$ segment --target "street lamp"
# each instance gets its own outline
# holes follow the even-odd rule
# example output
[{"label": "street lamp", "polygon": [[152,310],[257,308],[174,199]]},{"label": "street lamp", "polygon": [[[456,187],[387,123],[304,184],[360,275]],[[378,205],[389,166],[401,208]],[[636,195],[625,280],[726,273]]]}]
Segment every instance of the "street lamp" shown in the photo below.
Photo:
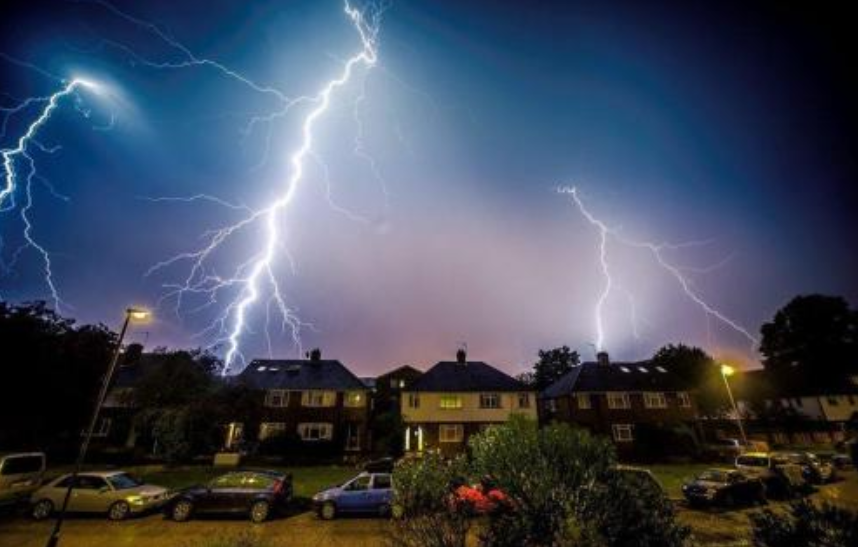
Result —
[{"label": "street lamp", "polygon": [[55,525],[46,545],[48,547],[55,547],[59,544],[60,533],[72,491],[81,468],[98,420],[103,403],[105,399],[118,362],[124,337],[131,322],[142,322],[148,320],[151,314],[148,310],[133,307],[126,309],[124,321],[107,371],[102,380],[101,388],[87,429],[84,436],[68,485]]},{"label": "street lamp", "polygon": [[723,364],[720,367],[721,374],[724,382],[728,397],[734,412],[737,424],[739,429],[743,444],[747,446],[747,440],[739,411],[739,410],[736,404],[727,378],[735,373],[735,369],[729,365]]}]

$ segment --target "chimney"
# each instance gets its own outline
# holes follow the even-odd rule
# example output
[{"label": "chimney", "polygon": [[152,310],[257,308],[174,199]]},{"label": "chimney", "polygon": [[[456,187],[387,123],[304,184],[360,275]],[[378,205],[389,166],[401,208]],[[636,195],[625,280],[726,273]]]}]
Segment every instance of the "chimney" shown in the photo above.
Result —
[{"label": "chimney", "polygon": [[321,358],[322,354],[320,349],[319,348],[315,348],[310,351],[306,354],[311,362],[317,362],[321,361]]},{"label": "chimney", "polygon": [[459,349],[456,354],[456,359],[458,364],[462,365],[466,365],[467,363],[467,353],[465,349]]},{"label": "chimney", "polygon": [[144,348],[142,344],[138,343],[133,343],[128,345],[125,349],[123,359],[123,365],[132,365],[137,364],[140,360],[142,356]]},{"label": "chimney", "polygon": [[610,365],[609,353],[605,351],[601,351],[596,354],[598,364],[604,366]]}]

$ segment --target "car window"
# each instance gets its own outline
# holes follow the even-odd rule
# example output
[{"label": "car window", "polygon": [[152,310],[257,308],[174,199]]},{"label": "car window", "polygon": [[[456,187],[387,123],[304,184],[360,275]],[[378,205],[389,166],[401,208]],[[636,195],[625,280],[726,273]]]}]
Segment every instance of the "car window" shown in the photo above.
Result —
[{"label": "car window", "polygon": [[371,477],[369,476],[360,476],[355,479],[350,483],[348,485],[344,490],[351,491],[361,491],[366,490],[369,488]]},{"label": "car window", "polygon": [[386,474],[381,474],[379,475],[375,475],[373,482],[373,489],[391,489],[391,476]]},{"label": "car window", "polygon": [[740,465],[754,467],[768,467],[769,462],[768,458],[756,456],[740,456],[737,460],[737,464]]},{"label": "car window", "polygon": [[230,474],[223,475],[212,480],[209,485],[211,489],[241,488],[244,479],[243,475],[239,473],[228,473]]},{"label": "car window", "polygon": [[723,483],[728,481],[728,474],[721,471],[712,470],[703,472],[699,477],[699,480],[715,482]]},{"label": "car window", "polygon": [[271,488],[275,481],[271,476],[267,475],[252,473],[248,473],[243,480],[243,486],[247,488],[261,490]]},{"label": "car window", "polygon": [[80,475],[78,478],[76,488],[87,490],[99,490],[102,488],[107,487],[106,481],[101,477],[86,475]]},{"label": "car window", "polygon": [[118,490],[134,488],[143,484],[124,472],[120,474],[110,476],[107,480],[114,489]]},{"label": "car window", "polygon": [[13,475],[18,474],[39,472],[42,470],[43,460],[41,456],[19,456],[17,457],[10,457],[3,461],[0,470],[0,475]]}]

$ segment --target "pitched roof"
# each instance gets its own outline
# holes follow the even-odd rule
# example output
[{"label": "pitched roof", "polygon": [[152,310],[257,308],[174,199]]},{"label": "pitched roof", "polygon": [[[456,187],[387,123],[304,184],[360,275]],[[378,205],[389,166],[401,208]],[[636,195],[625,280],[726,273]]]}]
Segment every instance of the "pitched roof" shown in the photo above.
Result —
[{"label": "pitched roof", "polygon": [[505,391],[526,391],[530,389],[517,380],[484,362],[478,361],[468,361],[464,363],[453,361],[443,361],[437,363],[412,384],[408,391],[439,392]]},{"label": "pitched roof", "polygon": [[125,388],[134,387],[141,378],[150,371],[154,369],[170,358],[170,355],[159,353],[143,353],[137,359],[130,363],[124,364],[117,368],[112,386],[115,388]]},{"label": "pitched roof", "polygon": [[543,391],[542,398],[554,398],[568,395],[574,392],[637,391],[681,391],[689,388],[678,376],[666,369],[653,366],[647,361],[640,362],[600,364],[595,362],[587,362],[575,367],[565,375]]},{"label": "pitched roof", "polygon": [[402,373],[406,373],[413,376],[418,376],[423,374],[423,371],[409,365],[403,365],[385,373],[381,374],[377,377],[379,379],[386,378],[392,375]]},{"label": "pitched roof", "polygon": [[239,380],[256,389],[288,389],[293,390],[316,389],[343,390],[364,390],[368,387],[338,360],[266,360],[258,359],[252,361],[238,376]]}]

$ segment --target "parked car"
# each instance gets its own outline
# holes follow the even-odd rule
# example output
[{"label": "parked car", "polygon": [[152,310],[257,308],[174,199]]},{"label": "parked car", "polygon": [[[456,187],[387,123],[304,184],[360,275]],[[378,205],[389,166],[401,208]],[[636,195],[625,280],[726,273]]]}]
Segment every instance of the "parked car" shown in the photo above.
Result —
[{"label": "parked car", "polygon": [[70,474],[63,475],[35,491],[31,497],[33,518],[39,520],[47,518],[56,510],[61,508],[69,486],[73,485],[67,508],[71,513],[104,513],[112,520],[122,520],[130,516],[156,509],[169,501],[169,493],[167,489],[156,485],[144,484],[123,471],[84,472],[74,477]]},{"label": "parked car", "polygon": [[735,468],[747,475],[762,480],[766,488],[767,495],[773,497],[788,498],[804,491],[807,486],[802,467],[791,462],[780,456],[762,452],[749,452],[736,457]]},{"label": "parked car", "polygon": [[835,470],[844,470],[852,467],[852,462],[850,457],[846,454],[830,452],[825,453],[819,453],[815,455],[822,461],[829,463],[833,466]]},{"label": "parked car", "polygon": [[364,472],[341,485],[330,488],[318,493],[313,496],[313,505],[316,512],[322,519],[330,520],[341,514],[375,514],[385,517],[392,516],[392,505],[393,497],[392,476],[388,473],[374,473]]},{"label": "parked car", "polygon": [[739,504],[762,503],[766,501],[765,486],[760,478],[746,476],[737,470],[725,469],[710,469],[701,473],[693,480],[682,486],[682,492],[691,505],[707,505],[731,507]]},{"label": "parked car", "polygon": [[794,452],[781,454],[783,458],[797,465],[801,466],[805,480],[813,484],[821,484],[831,482],[836,480],[836,476],[835,469],[832,463],[824,461],[813,454],[808,452]]},{"label": "parked car", "polygon": [[746,447],[741,440],[732,438],[714,439],[705,445],[705,451],[709,457],[720,460],[728,461],[732,461],[741,454],[746,451]]},{"label": "parked car", "polygon": [[0,453],[0,506],[16,505],[27,501],[32,493],[41,485],[45,471],[45,454],[38,452],[30,452],[26,453]]},{"label": "parked car", "polygon": [[165,508],[165,513],[176,522],[184,522],[196,515],[205,514],[246,514],[253,523],[260,523],[265,521],[276,512],[285,508],[292,499],[292,475],[278,472],[263,470],[230,472],[214,478],[206,485],[198,485],[177,492]]}]

